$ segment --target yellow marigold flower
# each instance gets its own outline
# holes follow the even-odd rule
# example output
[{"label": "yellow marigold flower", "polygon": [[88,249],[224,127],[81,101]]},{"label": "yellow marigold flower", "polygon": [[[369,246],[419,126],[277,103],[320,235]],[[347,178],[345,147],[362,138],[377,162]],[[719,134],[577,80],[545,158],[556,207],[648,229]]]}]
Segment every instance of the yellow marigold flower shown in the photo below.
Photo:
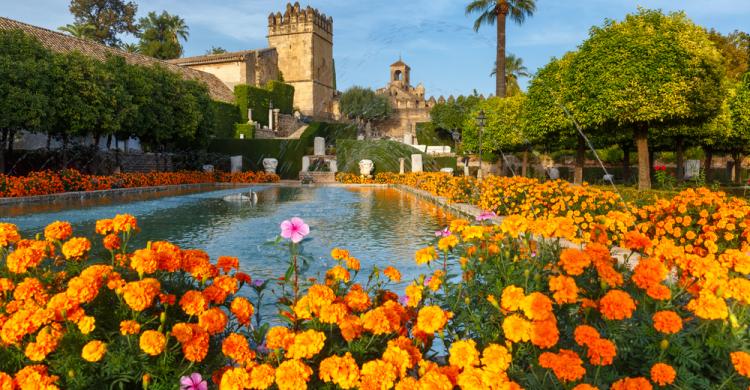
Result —
[{"label": "yellow marigold flower", "polygon": [[504,218],[500,226],[501,231],[513,237],[517,237],[522,234],[527,232],[529,225],[528,220],[523,216],[516,214],[510,215]]},{"label": "yellow marigold flower", "polygon": [[409,369],[413,367],[413,363],[409,352],[401,348],[397,345],[389,343],[382,356],[382,360],[390,364],[394,367],[400,378],[404,377]]},{"label": "yellow marigold flower", "polygon": [[430,246],[431,247],[426,247],[418,250],[415,255],[416,263],[419,264],[427,264],[436,259],[437,255],[434,247]]},{"label": "yellow marigold flower", "polygon": [[77,323],[77,325],[82,334],[86,335],[93,331],[95,328],[95,318],[91,316],[83,316]]},{"label": "yellow marigold flower", "polygon": [[344,260],[350,256],[349,251],[345,249],[335,248],[331,250],[331,257],[335,260]]},{"label": "yellow marigold flower", "polygon": [[401,275],[399,271],[395,268],[391,266],[389,266],[385,268],[383,272],[385,276],[387,276],[391,281],[396,282],[400,282],[401,278]]},{"label": "yellow marigold flower", "polygon": [[275,374],[276,383],[279,389],[280,390],[295,390],[307,388],[307,383],[313,372],[312,369],[297,359],[283,361],[276,369]]},{"label": "yellow marigold flower", "polygon": [[428,372],[423,376],[420,379],[418,383],[419,385],[419,389],[450,390],[454,389],[454,385],[448,376],[436,370]]},{"label": "yellow marigold flower", "polygon": [[137,321],[129,320],[125,320],[120,323],[120,332],[123,336],[139,334],[141,326]]},{"label": "yellow marigold flower", "polygon": [[513,342],[529,341],[531,337],[531,323],[527,320],[516,314],[514,314],[504,318],[502,326],[505,338]]},{"label": "yellow marigold flower", "polygon": [[459,242],[458,238],[454,235],[450,235],[440,239],[438,242],[438,249],[444,252],[450,251],[452,249],[457,246]]},{"label": "yellow marigold flower", "polygon": [[271,365],[267,364],[260,364],[252,367],[252,371],[250,373],[250,382],[248,388],[253,389],[266,389],[271,386],[272,386],[275,380],[275,369]]},{"label": "yellow marigold flower", "polygon": [[337,265],[329,269],[326,273],[326,279],[337,281],[341,281],[347,283],[349,282],[351,277],[349,271],[345,268],[339,265]]},{"label": "yellow marigold flower", "polygon": [[83,347],[81,355],[83,359],[89,362],[97,362],[101,360],[107,350],[107,344],[98,340],[94,340],[89,342]]},{"label": "yellow marigold flower", "polygon": [[417,307],[421,301],[423,297],[423,287],[414,282],[405,288],[405,292],[406,295],[408,299],[406,306],[410,307]]},{"label": "yellow marigold flower", "polygon": [[250,388],[250,375],[244,368],[238,367],[234,367],[229,369],[222,374],[221,379],[219,385],[219,390],[242,390]]},{"label": "yellow marigold flower", "polygon": [[319,318],[322,323],[337,324],[344,320],[348,316],[349,312],[347,306],[342,303],[332,303],[332,304],[325,306],[320,309]]},{"label": "yellow marigold flower", "polygon": [[44,233],[45,239],[48,241],[63,241],[69,238],[72,234],[72,228],[71,224],[67,222],[56,221],[46,226]]},{"label": "yellow marigold flower", "polygon": [[482,354],[481,363],[484,365],[485,369],[495,373],[504,372],[509,367],[512,361],[512,357],[506,347],[494,343],[489,345],[483,350]]},{"label": "yellow marigold flower", "polygon": [[288,349],[294,342],[294,333],[289,330],[288,328],[280,326],[276,326],[269,329],[266,335],[266,344],[267,348],[271,350],[280,349]]},{"label": "yellow marigold flower", "polygon": [[287,350],[285,357],[289,359],[310,359],[321,351],[324,345],[326,338],[325,333],[313,330],[308,330],[303,332],[302,332],[295,335],[292,343]]},{"label": "yellow marigold flower", "polygon": [[474,367],[480,363],[479,353],[476,349],[476,344],[474,340],[460,340],[452,343],[449,352],[449,362],[450,364],[464,369],[468,367]]},{"label": "yellow marigold flower", "polygon": [[743,351],[738,351],[730,353],[731,361],[736,371],[741,375],[746,377],[750,377],[750,354]]},{"label": "yellow marigold flower", "polygon": [[524,290],[521,288],[514,285],[511,285],[504,288],[501,297],[501,307],[506,310],[511,311],[515,311],[520,309],[520,305],[523,301],[525,297]]},{"label": "yellow marigold flower", "polygon": [[651,380],[660,386],[666,386],[673,383],[676,376],[676,372],[673,367],[667,364],[661,363],[657,363],[652,366],[650,372]]},{"label": "yellow marigold flower", "polygon": [[709,320],[724,319],[728,317],[728,309],[725,300],[716,296],[712,292],[705,290],[700,292],[698,297],[689,301],[686,307],[698,317]]},{"label": "yellow marigold flower", "polygon": [[360,389],[365,390],[370,390],[389,389],[393,387],[398,375],[395,366],[380,359],[374,359],[363,364],[360,374]]},{"label": "yellow marigold flower", "polygon": [[343,357],[335,356],[331,356],[321,361],[319,368],[319,378],[327,383],[332,383],[343,389],[352,389],[357,387],[359,380],[359,368],[356,362],[348,351]]},{"label": "yellow marigold flower", "polygon": [[470,226],[463,229],[462,233],[462,237],[463,241],[470,241],[474,239],[480,239],[484,237],[485,227],[483,226]]},{"label": "yellow marigold flower", "polygon": [[438,306],[424,306],[418,313],[417,318],[417,322],[414,329],[429,335],[442,331],[447,322],[452,317],[451,313],[445,311]]},{"label": "yellow marigold flower", "polygon": [[458,232],[458,233],[462,232],[465,227],[470,225],[469,221],[465,219],[455,219],[451,221],[450,225],[449,230],[453,232]]},{"label": "yellow marigold flower", "polygon": [[151,356],[156,356],[160,354],[164,349],[166,343],[166,339],[165,335],[160,332],[152,330],[147,330],[142,333],[140,338],[139,345],[141,349],[147,354]]}]

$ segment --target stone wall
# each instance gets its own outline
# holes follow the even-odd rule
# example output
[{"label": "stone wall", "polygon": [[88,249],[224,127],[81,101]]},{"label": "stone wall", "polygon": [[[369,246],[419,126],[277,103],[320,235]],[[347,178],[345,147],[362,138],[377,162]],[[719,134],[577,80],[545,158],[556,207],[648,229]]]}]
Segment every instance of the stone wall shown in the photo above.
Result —
[{"label": "stone wall", "polygon": [[416,124],[430,121],[429,108],[407,108],[405,109],[394,109],[390,117],[385,121],[376,123],[375,126],[382,135],[398,139],[403,139],[404,133],[408,132],[415,136],[416,132]]},{"label": "stone wall", "polygon": [[[173,171],[174,167],[171,154],[164,154],[160,155],[152,153],[127,154],[121,153],[119,156],[120,165],[123,172],[145,172],[168,171]],[[109,157],[112,161],[116,161],[113,154]]]},{"label": "stone wall", "polygon": [[190,68],[215,75],[217,77],[232,90],[237,84],[245,84],[248,79],[248,75],[251,80],[255,80],[255,72],[254,67],[249,65],[253,62],[248,63],[247,61],[231,61],[231,62],[200,64],[191,65]]}]

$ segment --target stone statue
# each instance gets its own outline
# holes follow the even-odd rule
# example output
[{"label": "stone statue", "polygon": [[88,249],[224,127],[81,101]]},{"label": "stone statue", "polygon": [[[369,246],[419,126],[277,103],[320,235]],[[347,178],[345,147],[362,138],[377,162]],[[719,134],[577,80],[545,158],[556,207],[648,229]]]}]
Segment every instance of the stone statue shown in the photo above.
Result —
[{"label": "stone statue", "polygon": [[264,158],[262,162],[264,169],[266,173],[276,173],[276,169],[278,165],[278,160],[274,158]]},{"label": "stone statue", "polygon": [[372,160],[364,159],[359,162],[360,173],[361,175],[366,177],[370,177],[374,167],[374,164]]}]

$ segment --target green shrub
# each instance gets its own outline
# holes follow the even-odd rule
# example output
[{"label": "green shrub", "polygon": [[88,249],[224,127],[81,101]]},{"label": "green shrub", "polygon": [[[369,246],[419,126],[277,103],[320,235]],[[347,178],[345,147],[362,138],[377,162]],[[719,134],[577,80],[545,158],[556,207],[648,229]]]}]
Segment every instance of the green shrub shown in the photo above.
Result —
[{"label": "green shrub", "polygon": [[[339,139],[336,143],[336,152],[338,169],[342,172],[359,173],[359,160],[366,159],[373,160],[375,167],[373,172],[399,172],[400,166],[399,158],[405,158],[405,171],[411,171],[411,155],[420,152],[414,148],[399,142],[387,140],[351,140]],[[444,167],[456,168],[456,157],[432,157],[423,153],[423,167],[425,171],[438,171]]]},{"label": "green shrub", "polygon": [[235,94],[236,102],[239,108],[243,124],[244,123],[248,122],[248,108],[253,109],[253,120],[265,125],[268,124],[268,116],[270,96],[270,92],[264,89],[248,85],[243,84],[235,86]]},{"label": "green shrub", "polygon": [[213,111],[213,136],[217,138],[229,138],[234,136],[235,132],[235,124],[240,123],[242,120],[238,106],[233,104],[219,101],[211,101],[211,107]]},{"label": "green shrub", "polygon": [[249,139],[254,139],[255,127],[253,124],[240,123],[235,125],[234,138],[242,139],[240,138]]},{"label": "green shrub", "polygon": [[295,90],[293,86],[276,80],[268,82],[266,89],[270,92],[270,100],[272,103],[274,108],[278,108],[282,114],[292,114],[294,105],[294,94]]},{"label": "green shrub", "polygon": [[454,147],[454,142],[451,134],[447,131],[438,128],[431,122],[425,122],[416,124],[416,132],[417,142],[422,145],[438,146],[442,145]]}]

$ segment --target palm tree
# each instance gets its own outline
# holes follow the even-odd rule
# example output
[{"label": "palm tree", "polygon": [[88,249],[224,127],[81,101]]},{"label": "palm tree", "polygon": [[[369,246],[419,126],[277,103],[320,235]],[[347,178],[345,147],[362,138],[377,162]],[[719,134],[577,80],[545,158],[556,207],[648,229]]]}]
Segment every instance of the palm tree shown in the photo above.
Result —
[{"label": "palm tree", "polygon": [[496,58],[497,68],[502,69],[502,74],[496,75],[496,95],[500,97],[506,97],[506,79],[505,75],[506,67],[505,49],[506,39],[506,20],[508,16],[514,21],[519,24],[523,23],[527,16],[532,16],[536,9],[535,0],[473,0],[466,6],[466,13],[471,14],[478,13],[479,17],[474,21],[474,30],[478,31],[481,26],[485,24],[490,25],[496,24],[497,30],[497,49]]},{"label": "palm tree", "polygon": [[186,41],[189,35],[189,29],[184,20],[177,15],[172,15],[164,11],[158,15],[154,12],[149,12],[146,18],[141,18],[139,22],[139,26],[142,32],[139,34],[141,39],[140,43],[141,53],[163,59],[176,58],[182,54],[182,47],[180,43],[180,39]]},{"label": "palm tree", "polygon": [[[530,77],[528,70],[523,64],[523,59],[512,54],[508,54],[506,57],[506,72],[505,76],[506,82],[507,96],[514,96],[521,92],[518,81],[520,77]],[[497,72],[497,68],[495,63],[495,67],[489,76],[495,76]]]},{"label": "palm tree", "polygon": [[58,27],[58,30],[67,33],[72,36],[77,38],[84,39],[94,39],[94,34],[96,30],[94,26],[90,24],[73,23],[75,24],[68,24],[64,26]]}]

